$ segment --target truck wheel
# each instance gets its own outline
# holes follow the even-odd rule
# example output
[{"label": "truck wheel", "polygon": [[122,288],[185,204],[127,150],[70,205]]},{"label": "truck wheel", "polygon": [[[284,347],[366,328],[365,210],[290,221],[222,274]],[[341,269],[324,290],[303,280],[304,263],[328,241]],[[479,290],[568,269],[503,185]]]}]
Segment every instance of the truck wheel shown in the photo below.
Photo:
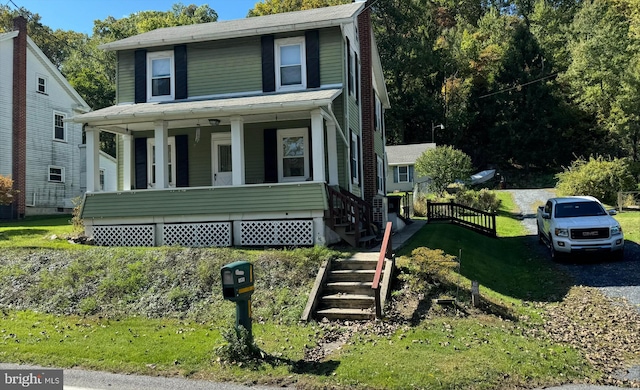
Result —
[{"label": "truck wheel", "polygon": [[540,226],[537,224],[536,223],[537,229],[538,243],[540,244],[544,244],[544,239],[543,234],[540,229]]},{"label": "truck wheel", "polygon": [[549,246],[548,244],[551,259],[554,261],[556,261],[560,260],[561,254],[555,250],[555,248],[553,244],[553,241],[551,237],[551,234],[549,234],[549,242],[548,240]]}]

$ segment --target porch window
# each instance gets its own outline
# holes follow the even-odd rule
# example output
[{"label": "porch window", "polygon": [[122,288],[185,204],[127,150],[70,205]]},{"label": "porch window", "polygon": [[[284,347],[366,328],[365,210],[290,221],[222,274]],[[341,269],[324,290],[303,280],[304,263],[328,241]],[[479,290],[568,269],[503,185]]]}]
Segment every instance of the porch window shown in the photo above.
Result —
[{"label": "porch window", "polygon": [[147,91],[148,101],[161,101],[174,99],[174,55],[173,51],[164,51],[160,52],[147,53],[147,73],[148,77],[147,84]]},{"label": "porch window", "polygon": [[359,184],[359,140],[358,135],[352,132],[350,142],[350,163],[352,182],[354,184]]},{"label": "porch window", "polygon": [[402,183],[413,182],[414,169],[414,165],[403,165],[395,167],[394,178],[394,182],[398,183]]},{"label": "porch window", "polygon": [[302,89],[306,88],[305,40],[303,36],[294,38],[279,39],[274,41],[275,49],[276,73],[276,86],[277,90],[297,89]]},{"label": "porch window", "polygon": [[65,181],[65,168],[60,166],[54,166],[50,165],[49,167],[48,165],[48,180],[49,182],[58,183],[64,183]]},{"label": "porch window", "polygon": [[[148,184],[148,188],[155,188],[156,182],[156,173],[155,168],[156,164],[155,155],[155,138],[147,138],[147,162],[149,183]],[[168,165],[169,187],[176,187],[175,179],[176,181],[176,156],[175,137],[168,137],[168,156],[167,163]]]},{"label": "porch window", "polygon": [[279,182],[304,181],[308,179],[310,170],[309,163],[309,142],[308,131],[307,128],[278,130],[278,166]]},{"label": "porch window", "polygon": [[384,195],[384,166],[382,158],[378,156],[376,156],[377,160],[377,178],[376,176],[377,189],[378,193]]},{"label": "porch window", "polygon": [[100,190],[103,191],[105,190],[105,169],[101,168],[99,170],[99,182]]},{"label": "porch window", "polygon": [[57,112],[54,112],[54,122],[53,135],[53,139],[59,141],[66,141],[66,125],[64,122],[65,114]]}]

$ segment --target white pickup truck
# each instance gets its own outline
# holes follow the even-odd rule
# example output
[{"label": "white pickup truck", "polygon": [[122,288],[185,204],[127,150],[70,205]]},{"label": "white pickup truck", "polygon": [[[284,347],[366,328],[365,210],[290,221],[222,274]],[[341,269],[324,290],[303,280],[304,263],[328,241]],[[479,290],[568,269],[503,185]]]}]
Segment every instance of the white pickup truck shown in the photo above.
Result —
[{"label": "white pickup truck", "polygon": [[538,208],[537,217],[538,239],[548,246],[552,258],[556,258],[563,254],[594,252],[602,252],[613,256],[618,259],[622,259],[624,252],[624,238],[621,226],[612,216],[616,214],[615,210],[606,211],[603,205],[596,198],[588,196],[554,197],[547,201],[545,205]]}]

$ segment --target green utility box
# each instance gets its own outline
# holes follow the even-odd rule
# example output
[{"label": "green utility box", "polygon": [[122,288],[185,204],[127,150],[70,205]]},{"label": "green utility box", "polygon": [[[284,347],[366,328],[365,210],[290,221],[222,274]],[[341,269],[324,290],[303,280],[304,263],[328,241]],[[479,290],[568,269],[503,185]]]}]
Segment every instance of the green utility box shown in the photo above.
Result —
[{"label": "green utility box", "polygon": [[246,261],[238,261],[226,265],[221,268],[223,294],[223,298],[232,301],[240,301],[249,300],[254,291],[253,264]]}]

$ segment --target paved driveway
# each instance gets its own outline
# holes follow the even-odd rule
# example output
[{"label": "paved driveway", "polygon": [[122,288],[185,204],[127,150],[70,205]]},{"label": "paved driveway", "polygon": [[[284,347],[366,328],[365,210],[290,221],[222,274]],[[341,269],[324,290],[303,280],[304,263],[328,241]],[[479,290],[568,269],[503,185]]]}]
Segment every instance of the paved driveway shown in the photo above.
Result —
[{"label": "paved driveway", "polygon": [[[608,296],[625,298],[640,310],[640,245],[627,241],[625,245],[625,258],[620,261],[604,261],[600,258],[573,258],[560,264],[574,280],[576,285],[581,285],[599,288]],[[555,196],[552,189],[523,189],[521,190],[506,190],[513,194],[515,202],[523,217],[522,221],[529,233],[532,240],[537,240],[536,219],[537,206],[543,205],[549,197]],[[549,256],[544,245],[540,245],[541,254],[549,261]]]}]

